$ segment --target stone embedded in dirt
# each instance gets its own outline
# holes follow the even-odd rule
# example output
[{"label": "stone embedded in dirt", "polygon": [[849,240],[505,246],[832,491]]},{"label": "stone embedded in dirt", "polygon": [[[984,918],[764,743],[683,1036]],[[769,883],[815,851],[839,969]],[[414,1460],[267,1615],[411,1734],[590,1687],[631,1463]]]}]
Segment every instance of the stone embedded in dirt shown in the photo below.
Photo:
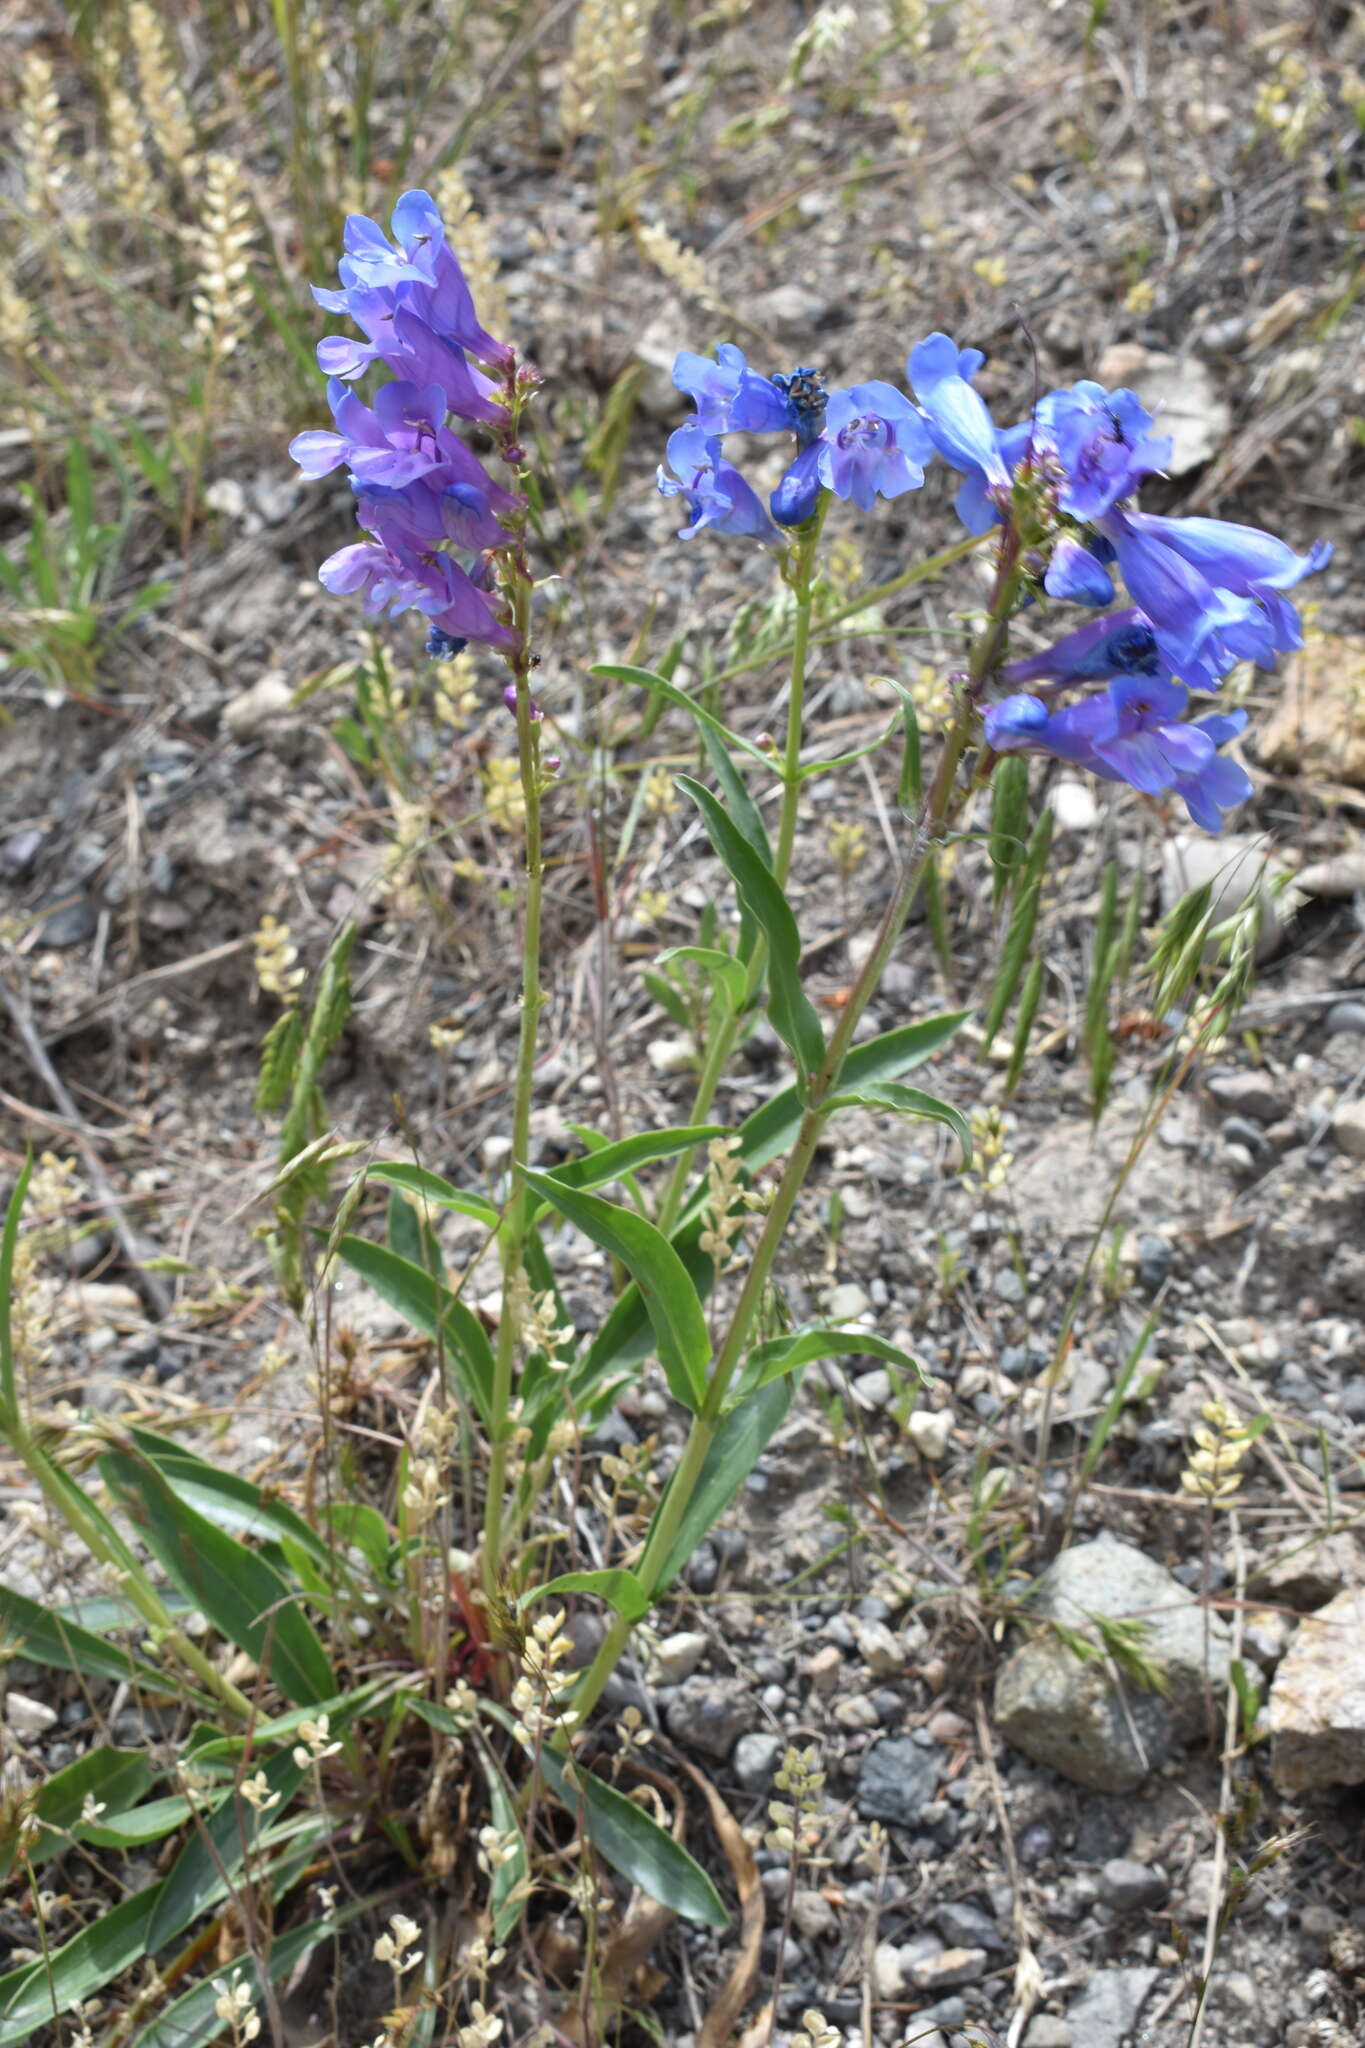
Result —
[{"label": "stone embedded in dirt", "polygon": [[1308,864],[1296,874],[1295,885],[1303,894],[1336,900],[1345,900],[1365,891],[1365,849],[1350,849],[1322,861]]},{"label": "stone embedded in dirt", "polygon": [[676,1039],[659,1038],[648,1041],[645,1050],[650,1065],[662,1078],[687,1073],[694,1068],[696,1061],[696,1045],[690,1037]]},{"label": "stone embedded in dirt", "polygon": [[1142,2008],[1160,1973],[1153,1967],[1104,1969],[1093,1974],[1077,2000],[1068,2008],[1066,2018],[1071,2030],[1072,2048],[1121,2048],[1133,2031]]},{"label": "stone embedded in dirt", "polygon": [[660,1642],[654,1654],[650,1676],[658,1682],[673,1684],[679,1683],[693,1675],[709,1648],[708,1638],[702,1634],[684,1631],[671,1635]]},{"label": "stone embedded in dirt", "polygon": [[721,1759],[728,1758],[740,1735],[751,1729],[757,1716],[757,1708],[746,1682],[697,1678],[685,1682],[667,1708],[668,1729],[675,1741]]},{"label": "stone embedded in dirt", "polygon": [[964,1742],[970,1734],[970,1726],[964,1718],[949,1709],[938,1709],[929,1719],[925,1725],[934,1741],[945,1746],[952,1746]]},{"label": "stone embedded in dirt", "polygon": [[1036,2014],[1032,2020],[1024,2037],[1024,2048],[1072,2048],[1073,2037],[1071,2028],[1065,2020],[1050,2014]]},{"label": "stone embedded in dirt", "polygon": [[1365,1552],[1354,1536],[1344,1531],[1337,1531],[1305,1545],[1296,1545],[1281,1559],[1271,1559],[1253,1573],[1252,1582],[1257,1593],[1275,1605],[1306,1613],[1323,1607],[1344,1590],[1365,1585]]},{"label": "stone embedded in dirt", "polygon": [[951,1436],[953,1417],[951,1411],[916,1409],[908,1418],[907,1433],[915,1448],[927,1462],[936,1463],[945,1457]]},{"label": "stone embedded in dirt", "polygon": [[293,691],[286,675],[281,670],[267,670],[249,688],[230,699],[222,709],[222,725],[228,736],[239,742],[255,737],[269,725],[289,712],[294,706]]},{"label": "stone embedded in dirt", "polygon": [[1000,1952],[1008,1947],[1006,1940],[992,1917],[981,1909],[966,1902],[947,1902],[935,1908],[930,1916],[934,1926],[950,1947],[983,1949],[989,1952]]},{"label": "stone embedded in dirt", "polygon": [[1207,835],[1177,834],[1162,847],[1161,902],[1163,913],[1168,914],[1187,892],[1211,886],[1210,910],[1214,922],[1231,917],[1257,893],[1261,920],[1255,951],[1256,960],[1263,961],[1275,952],[1283,933],[1283,914],[1270,883],[1288,872],[1262,837],[1224,834],[1216,838]]},{"label": "stone embedded in dirt", "polygon": [[889,1737],[875,1744],[865,1753],[854,1800],[860,1817],[908,1827],[915,1823],[923,1806],[932,1799],[937,1789],[941,1768],[940,1756],[909,1737]]},{"label": "stone embedded in dirt", "polygon": [[1153,432],[1171,437],[1173,444],[1165,473],[1180,477],[1210,461],[1225,441],[1231,425],[1232,414],[1207,365],[1192,354],[1179,357],[1148,349],[1137,343],[1116,343],[1104,351],[1094,374],[1109,388],[1132,387],[1157,420]]},{"label": "stone embedded in dirt", "polygon": [[1098,823],[1101,815],[1100,808],[1089,785],[1070,778],[1063,778],[1053,787],[1051,806],[1055,827],[1061,831],[1082,832],[1092,830]]},{"label": "stone embedded in dirt", "polygon": [[1221,1111],[1238,1118],[1249,1118],[1259,1123],[1270,1124],[1289,1114],[1292,1104],[1290,1096],[1262,1072],[1239,1071],[1217,1071],[1208,1076],[1206,1091]]},{"label": "stone embedded in dirt", "polygon": [[1331,1134],[1336,1146],[1350,1158],[1365,1159],[1365,1101],[1354,1100],[1338,1105],[1332,1113]]},{"label": "stone embedded in dirt", "polygon": [[5,1711],[7,1724],[16,1736],[24,1740],[33,1740],[43,1735],[57,1723],[58,1715],[52,1706],[11,1689],[6,1696]]},{"label": "stone embedded in dirt", "polygon": [[735,1747],[731,1768],[737,1783],[749,1792],[763,1792],[769,1788],[785,1747],[784,1739],[780,1736],[764,1732],[751,1732],[741,1736]]},{"label": "stone embedded in dirt", "polygon": [[906,1650],[884,1621],[865,1621],[855,1618],[853,1625],[858,1654],[874,1677],[889,1677],[899,1675],[905,1668]]},{"label": "stone embedded in dirt", "polygon": [[[1095,1645],[1096,1655],[1081,1657],[1053,1630],[1042,1629],[1007,1660],[997,1678],[994,1700],[995,1721],[1007,1740],[1029,1757],[1096,1791],[1133,1791],[1181,1739],[1203,1732],[1207,1687],[1219,1698],[1228,1679],[1229,1639],[1225,1622],[1200,1607],[1169,1573],[1135,1547],[1104,1537],[1061,1553],[1036,1584],[1029,1611],[1040,1621],[1051,1620]],[[1138,1631],[1133,1647],[1162,1672],[1168,1693],[1141,1688],[1129,1669],[1117,1670],[1104,1651],[1104,1634],[1095,1618]]]},{"label": "stone embedded in dirt", "polygon": [[1365,1782],[1365,1590],[1354,1588],[1338,1595],[1316,1614],[1303,1619],[1270,1688],[1267,1717],[1273,1737],[1272,1770],[1277,1787],[1285,1792]]},{"label": "stone embedded in dirt", "polygon": [[826,1311],[834,1322],[852,1321],[869,1313],[872,1307],[870,1298],[862,1286],[855,1282],[846,1282],[836,1285],[830,1292],[826,1301]]},{"label": "stone embedded in dirt", "polygon": [[978,1982],[986,1973],[989,1961],[985,1948],[952,1947],[913,1965],[909,1973],[914,1989],[931,1993]]},{"label": "stone embedded in dirt", "polygon": [[836,1688],[843,1666],[843,1655],[837,1644],[827,1643],[814,1653],[806,1667],[806,1673],[813,1692],[823,1698],[829,1698]]},{"label": "stone embedded in dirt", "polygon": [[1303,774],[1316,782],[1365,786],[1365,723],[1359,716],[1360,693],[1365,681],[1365,642],[1358,638],[1310,631],[1303,647],[1287,667],[1284,681],[1277,691],[1271,717],[1258,728],[1257,756],[1268,767]]},{"label": "stone embedded in dirt", "polygon": [[94,904],[88,896],[63,891],[64,898],[41,923],[34,942],[38,947],[56,950],[66,950],[85,943],[94,936],[98,922],[98,915]]},{"label": "stone embedded in dirt", "polygon": [[893,1943],[881,1942],[875,1946],[872,1959],[872,1985],[875,1998],[882,2002],[893,2002],[903,1995],[905,1988],[905,1978],[898,1949]]},{"label": "stone embedded in dirt", "polygon": [[1161,1873],[1132,1858],[1111,1858],[1099,1872],[1098,1888],[1100,1900],[1116,1912],[1125,1913],[1153,1910],[1164,1904],[1170,1890],[1167,1881]]},{"label": "stone embedded in dirt", "polygon": [[[1323,1027],[1326,1036],[1347,1035],[1365,1036],[1365,1002],[1345,1000],[1334,1004],[1325,1017]],[[1365,878],[1362,878],[1362,888],[1365,888]]]},{"label": "stone embedded in dirt", "polygon": [[792,1901],[792,1922],[802,1940],[818,1940],[832,1938],[837,1934],[839,1925],[834,1908],[820,1891],[810,1888],[797,1888]]}]

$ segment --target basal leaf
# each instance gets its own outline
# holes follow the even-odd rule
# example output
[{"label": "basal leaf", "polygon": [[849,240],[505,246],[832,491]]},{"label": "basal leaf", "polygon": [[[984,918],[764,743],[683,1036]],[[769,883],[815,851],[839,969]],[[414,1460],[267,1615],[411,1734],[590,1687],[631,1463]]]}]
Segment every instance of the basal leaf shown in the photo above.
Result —
[{"label": "basal leaf", "polygon": [[718,1928],[728,1925],[728,1915],[714,1884],[694,1858],[663,1828],[629,1798],[576,1764],[570,1781],[564,1760],[547,1747],[540,1755],[541,1769],[562,1805],[580,1819],[592,1845],[610,1867],[682,1918]]},{"label": "basal leaf", "polygon": [[[42,1826],[30,1859],[36,1863],[69,1847],[71,1834],[79,1830],[82,1839],[93,1839],[90,1829],[79,1825],[88,1799],[116,1811],[140,1799],[153,1777],[145,1752],[99,1746],[49,1777],[39,1791],[35,1812]],[[13,1864],[14,1842],[12,1836],[0,1841],[0,1877],[7,1876]]]},{"label": "basal leaf", "polygon": [[147,1457],[112,1450],[98,1460],[102,1477],[135,1523],[160,1564],[222,1634],[268,1668],[271,1681],[295,1704],[326,1700],[337,1690],[327,1655],[295,1592],[268,1561],[219,1528],[178,1497],[166,1478]]},{"label": "basal leaf", "polygon": [[[50,1667],[80,1673],[90,1678],[120,1681],[133,1680],[162,1692],[170,1689],[166,1673],[66,1618],[0,1585],[0,1632],[17,1653]],[[132,1618],[125,1613],[121,1626],[132,1626]]]}]

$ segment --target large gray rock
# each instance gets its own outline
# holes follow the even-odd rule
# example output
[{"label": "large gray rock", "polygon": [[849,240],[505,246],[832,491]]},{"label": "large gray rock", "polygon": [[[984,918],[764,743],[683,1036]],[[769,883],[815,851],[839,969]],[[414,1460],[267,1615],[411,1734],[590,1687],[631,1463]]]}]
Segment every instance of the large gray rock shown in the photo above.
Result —
[{"label": "large gray rock", "polygon": [[1120,2048],[1133,2037],[1140,2012],[1156,1981],[1159,1972],[1151,1966],[1102,1970],[1094,1974],[1077,2000],[1068,2008],[1066,2019],[1071,2031],[1072,2048]]},{"label": "large gray rock", "polygon": [[1135,1648],[1163,1675],[1164,1691],[1145,1689],[1109,1655],[1079,1656],[1055,1630],[1043,1627],[1007,1660],[996,1681],[994,1719],[1007,1740],[1030,1757],[1095,1790],[1117,1793],[1133,1791],[1178,1742],[1204,1729],[1206,1685],[1219,1700],[1227,1683],[1230,1654],[1227,1627],[1219,1617],[1205,1612],[1168,1572],[1136,1548],[1106,1537],[1061,1553],[1036,1584],[1031,1613],[1103,1649],[1102,1621],[1141,1625]]},{"label": "large gray rock", "polygon": [[1352,1785],[1365,1780],[1365,1592],[1358,1588],[1341,1593],[1317,1613],[1304,1619],[1278,1668],[1270,1692],[1267,1714],[1274,1739],[1272,1769],[1277,1786],[1285,1793],[1336,1785]]}]

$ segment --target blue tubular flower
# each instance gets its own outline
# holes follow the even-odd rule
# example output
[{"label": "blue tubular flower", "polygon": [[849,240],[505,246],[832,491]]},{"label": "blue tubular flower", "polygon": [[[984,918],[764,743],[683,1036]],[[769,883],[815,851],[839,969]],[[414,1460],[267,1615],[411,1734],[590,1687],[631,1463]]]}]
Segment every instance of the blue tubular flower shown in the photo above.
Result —
[{"label": "blue tubular flower", "polygon": [[932,459],[934,448],[923,420],[907,398],[890,383],[874,381],[830,393],[826,404],[824,429],[819,444],[818,469],[821,483],[841,499],[850,499],[863,511],[871,511],[878,495],[891,499],[923,485],[925,464]]},{"label": "blue tubular flower", "polygon": [[1225,587],[1216,587],[1190,561],[1117,509],[1104,517],[1101,530],[1112,541],[1128,592],[1153,627],[1164,664],[1193,687],[1214,689],[1238,659],[1249,658],[1273,667],[1276,641],[1269,613],[1251,599]]},{"label": "blue tubular flower", "polygon": [[1130,607],[1088,622],[1047,649],[1007,665],[1001,672],[1002,681],[1013,685],[1052,678],[1054,691],[1080,683],[1105,681],[1121,675],[1155,676],[1161,672],[1160,654],[1152,627],[1137,609]]},{"label": "blue tubular flower", "polygon": [[984,357],[979,350],[959,351],[948,335],[936,331],[912,349],[907,361],[907,373],[936,448],[952,466],[969,474],[980,473],[988,489],[1008,492],[1011,475],[1001,454],[997,432],[983,400],[969,381],[983,365]]},{"label": "blue tubular flower", "polygon": [[1045,591],[1056,600],[1094,606],[1100,606],[1112,602],[1115,596],[1114,584],[1106,569],[1091,550],[1072,535],[1064,534],[1055,544],[1044,580]]},{"label": "blue tubular flower", "polygon": [[1199,517],[1170,518],[1133,512],[1126,515],[1130,530],[1171,550],[1205,577],[1212,586],[1257,600],[1268,616],[1274,649],[1285,653],[1303,645],[1301,625],[1296,608],[1281,594],[1307,576],[1325,567],[1333,552],[1331,543],[1315,542],[1307,555],[1298,555],[1287,543],[1261,529]]},{"label": "blue tubular flower", "polygon": [[803,449],[788,468],[769,498],[773,519],[782,527],[793,528],[803,525],[816,512],[821,490],[821,464],[823,452],[821,444],[817,442]]},{"label": "blue tubular flower", "polygon": [[[1236,762],[1215,754],[1195,773],[1177,776],[1172,786],[1185,802],[1192,820],[1204,829],[1215,833],[1221,830],[1224,812],[1246,801],[1252,795],[1252,784],[1245,770]],[[1244,730],[1248,714],[1242,709],[1229,714],[1212,716],[1197,721],[1193,730],[1205,735],[1216,749]]]},{"label": "blue tubular flower", "polygon": [[736,468],[723,458],[718,441],[693,423],[676,430],[669,438],[665,456],[673,472],[672,476],[661,466],[657,474],[658,490],[666,497],[683,495],[690,523],[679,529],[679,537],[692,538],[706,526],[723,533],[774,542],[782,538],[758,498]]},{"label": "blue tubular flower", "polygon": [[728,342],[717,346],[716,360],[688,351],[680,351],[675,359],[672,375],[674,386],[692,399],[696,408],[695,424],[707,435],[720,435],[732,427],[731,410],[742,379],[747,373],[746,359],[739,348]]},{"label": "blue tubular flower", "polygon": [[792,431],[796,436],[799,452],[811,446],[820,434],[824,422],[826,393],[817,371],[807,366],[800,366],[788,373],[766,378],[745,367],[730,408],[730,427],[741,431],[758,432]]},{"label": "blue tubular flower", "polygon": [[1050,392],[1039,401],[1036,414],[1039,436],[1063,472],[1057,501],[1061,510],[1080,520],[1097,519],[1135,491],[1145,478],[1163,469],[1171,457],[1171,437],[1151,437],[1152,418],[1132,391],[1124,389],[1111,393],[1097,383],[1083,381],[1068,389]]}]

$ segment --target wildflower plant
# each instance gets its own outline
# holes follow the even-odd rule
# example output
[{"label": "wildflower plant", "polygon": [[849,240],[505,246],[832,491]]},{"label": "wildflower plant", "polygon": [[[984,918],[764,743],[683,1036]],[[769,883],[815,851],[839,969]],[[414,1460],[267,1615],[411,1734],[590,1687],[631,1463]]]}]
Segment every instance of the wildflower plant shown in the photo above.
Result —
[{"label": "wildflower plant", "polygon": [[[1008,971],[1023,977],[1049,851],[1047,822],[1029,819],[1027,757],[1043,753],[1217,827],[1250,788],[1229,747],[1247,714],[1207,709],[1237,661],[1269,665],[1302,637],[1290,592],[1328,557],[1243,526],[1142,513],[1136,497],[1170,451],[1135,395],[1085,382],[1041,396],[1026,419],[997,428],[973,383],[982,357],[938,332],[910,347],[903,385],[875,375],[832,385],[810,363],[759,371],[733,343],[678,354],[673,380],[692,415],[668,437],[657,481],[688,546],[735,549],[783,583],[783,634],[734,668],[788,657],[785,730],[765,745],[733,729],[720,679],[701,702],[665,671],[605,662],[597,677],[693,720],[707,768],[641,800],[662,831],[676,800],[698,818],[734,898],[709,905],[696,941],[661,953],[647,982],[696,1037],[691,1104],[681,1124],[600,1138],[548,1171],[530,1163],[542,1011],[543,811],[557,784],[533,687],[533,488],[526,452],[538,373],[486,327],[436,201],[411,190],[394,207],[389,231],[361,214],[346,220],[337,282],[314,293],[337,326],[317,346],[330,418],[290,444],[306,479],[345,474],[358,532],[320,565],[322,584],[372,617],[416,613],[456,724],[476,691],[502,707],[509,746],[487,792],[521,873],[520,1005],[504,1165],[483,1190],[458,1187],[411,1158],[367,1160],[326,1225],[312,1226],[345,1147],[329,1133],[318,1075],[347,1020],[350,929],[336,939],[308,1005],[287,928],[264,920],[255,940],[257,979],[278,1010],[265,1045],[259,1103],[282,1118],[268,1235],[287,1299],[315,1337],[334,1262],[342,1259],[435,1346],[430,1390],[402,1428],[360,1433],[402,1448],[382,1507],[310,1487],[309,1513],[139,1425],[35,1414],[12,1297],[28,1176],[22,1174],[0,1244],[0,1429],[54,1518],[76,1534],[136,1634],[131,1649],[5,1591],[0,1616],[27,1656],[184,1700],[192,1729],[166,1799],[114,1749],[41,1792],[20,1852],[32,1863],[59,1829],[100,1849],[184,1830],[166,1875],[105,1925],[98,1969],[78,1939],[0,1977],[0,2048],[25,2039],[146,1955],[189,1970],[204,1915],[243,1931],[241,1968],[191,1984],[157,2012],[158,2036],[257,2038],[279,1982],[347,1917],[365,1914],[396,2014],[357,2016],[356,2038],[399,2039],[448,1992],[458,2038],[486,2045],[504,2033],[489,1962],[539,1895],[548,1803],[578,1824],[566,1889],[595,1921],[612,1871],[696,1922],[723,1924],[721,1896],[675,1835],[614,1781],[639,1767],[640,1725],[593,1718],[623,1657],[777,1432],[809,1363],[854,1352],[924,1379],[915,1359],[865,1328],[779,1325],[781,1255],[817,1151],[849,1108],[941,1125],[970,1162],[974,1135],[964,1111],[907,1081],[966,1021],[956,1010],[866,1036],[860,1028],[913,908],[984,791]],[[985,611],[927,743],[909,690],[880,745],[898,741],[899,865],[858,971],[826,1025],[806,990],[791,879],[807,782],[845,766],[808,727],[807,678],[818,635],[852,619],[875,631],[883,603],[970,553],[989,565]],[[920,488],[937,464],[955,472],[961,533],[875,590],[859,589],[848,537],[825,539],[830,515],[861,523]],[[686,1425],[686,1441],[657,1491],[651,1444],[599,1467],[610,1496],[580,1476],[580,1445],[653,1358]],[[809,1866],[820,1848],[823,1779],[817,1752],[792,1750],[775,1783],[774,1842]],[[766,1014],[791,1077],[735,1129],[716,1118],[732,1054]],[[547,1241],[567,1228],[591,1242],[620,1285],[588,1329],[565,1306]],[[483,1911],[481,1963],[461,1969],[446,1913],[409,1911],[417,1883],[445,1884],[460,1858]],[[465,1273],[447,1273],[440,1223],[451,1212],[472,1226],[499,1265],[499,1290],[472,1306]],[[244,315],[240,202],[219,169],[220,262],[202,295]],[[352,1849],[382,1841],[407,1897],[352,1885]],[[766,495],[742,471],[755,436],[780,447],[783,473]],[[169,104],[157,150],[183,174],[198,142]],[[417,1758],[431,1792],[410,1829],[392,1796]],[[982,1185],[997,1188],[1009,1164],[999,1120],[983,1126]],[[567,129],[644,63],[639,53],[616,81],[583,75]],[[578,1524],[605,1497],[603,1550],[582,1565]],[[359,1375],[320,1385],[328,1429]],[[620,1724],[616,1774],[596,1769],[595,1745]],[[459,1826],[446,1824],[444,1787],[464,1770]],[[382,1241],[362,1218],[375,1189],[389,1203]],[[849,31],[842,9],[822,11],[829,48]],[[823,2048],[834,2032],[811,2010],[801,2034]],[[863,846],[846,836],[831,852],[851,872]],[[139,8],[142,62],[161,48]],[[188,1606],[232,1654],[184,1625]]]}]

